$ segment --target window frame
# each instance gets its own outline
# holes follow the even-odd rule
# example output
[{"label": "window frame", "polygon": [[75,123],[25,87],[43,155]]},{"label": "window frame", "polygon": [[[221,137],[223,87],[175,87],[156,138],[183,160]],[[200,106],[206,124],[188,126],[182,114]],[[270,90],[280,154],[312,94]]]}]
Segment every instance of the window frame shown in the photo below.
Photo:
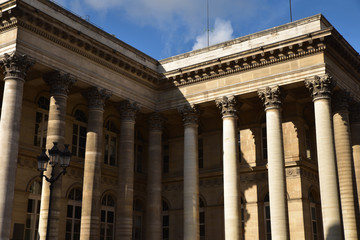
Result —
[{"label": "window frame", "polygon": [[[82,201],[82,195],[83,193],[81,188],[77,187],[71,189],[68,195],[67,212],[66,217],[66,221],[65,236],[67,240],[76,240],[80,239],[80,231],[81,221]],[[76,191],[80,191],[79,196],[81,196],[80,200],[76,200],[76,195],[77,197]],[[79,225],[79,227],[78,232],[75,232],[75,225],[77,221]],[[80,207],[80,216],[78,219],[76,216],[76,212]],[[69,206],[72,206],[72,215],[70,218],[69,215]],[[68,229],[68,221],[71,221],[71,229],[69,232]],[[70,199],[72,191],[74,191],[74,199]],[[68,234],[70,234],[70,238],[69,239]],[[76,237],[75,234],[79,234]]]},{"label": "window frame", "polygon": [[[74,114],[75,119],[74,119],[73,123],[72,140],[72,152],[73,156],[84,159],[85,158],[86,150],[87,127],[87,117],[85,113],[85,112],[80,109],[77,109]],[[80,140],[83,139],[85,144],[80,146]],[[84,133],[85,131],[85,135],[81,135],[83,129]],[[82,116],[77,115],[82,113]],[[83,150],[83,155],[82,153],[80,150]],[[74,142],[75,138],[76,140],[74,144]]]},{"label": "window frame", "polygon": [[[24,232],[24,239],[31,240],[35,240],[39,239],[39,233],[38,235],[39,225],[40,210],[41,200],[41,195],[42,183],[41,179],[35,179],[31,184],[28,190],[29,193],[28,200],[27,204],[26,221]],[[31,192],[31,188],[36,181],[39,185],[39,190],[35,192],[37,193]],[[29,212],[29,202],[30,200],[34,201],[34,204],[32,204],[34,209],[32,212]],[[30,224],[29,228],[27,225],[28,221],[28,216],[30,216]],[[30,236],[27,236],[28,232],[27,230],[29,230],[29,232]]]},{"label": "window frame", "polygon": [[[101,202],[101,207],[100,226],[100,240],[111,240],[115,239],[116,221],[116,200],[112,194],[106,194],[102,197]],[[107,228],[108,226],[112,226],[112,236],[108,236]],[[113,214],[113,222],[111,223],[109,223],[109,217],[108,219],[109,213],[110,212],[114,213]],[[113,205],[109,205],[109,197],[112,198],[112,199],[114,203]],[[102,220],[102,216],[103,210],[105,213],[105,221]],[[104,225],[104,234],[103,237],[101,232]],[[105,205],[103,204],[104,200],[105,197]]]},{"label": "window frame", "polygon": [[[49,113],[50,101],[51,100],[44,96],[40,96],[42,97],[39,97],[37,102],[38,106],[37,111],[36,109],[34,136],[34,146],[40,147],[42,148],[46,148],[46,142],[48,126]],[[41,114],[41,119],[38,123],[38,114]]]},{"label": "window frame", "polygon": [[[118,160],[118,133],[119,132],[115,125],[113,121],[109,120],[108,120],[105,125],[104,132],[104,145],[103,150],[104,148],[103,159],[103,163],[108,166],[113,166],[113,167],[117,166]],[[115,139],[114,154],[115,154],[114,158],[114,162],[112,165],[111,158],[112,154],[111,153],[112,139]],[[108,152],[108,153],[105,152],[109,151]]]}]

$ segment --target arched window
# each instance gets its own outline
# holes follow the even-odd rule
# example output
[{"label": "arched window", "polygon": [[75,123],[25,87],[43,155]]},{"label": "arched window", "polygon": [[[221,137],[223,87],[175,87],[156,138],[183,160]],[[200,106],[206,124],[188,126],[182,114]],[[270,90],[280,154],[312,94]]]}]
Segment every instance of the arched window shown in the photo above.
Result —
[{"label": "arched window", "polygon": [[109,119],[106,123],[105,128],[105,140],[104,145],[105,143],[104,150],[104,164],[111,165],[109,166],[114,166],[116,165],[117,155],[117,133],[118,131],[114,123],[110,120]]},{"label": "arched window", "polygon": [[143,164],[144,146],[144,140],[143,136],[139,130],[136,130],[135,133],[135,137],[134,152],[135,158],[134,167],[134,171],[140,173],[142,173],[143,169]]},{"label": "arched window", "polygon": [[267,240],[271,240],[271,225],[270,212],[269,197],[269,193],[267,193],[264,198],[264,210],[265,222],[266,238]]},{"label": "arched window", "polygon": [[38,108],[36,114],[35,128],[34,139],[34,145],[42,148],[46,148],[46,140],[47,132],[48,118],[49,106],[50,102],[48,98],[41,96],[38,100],[37,105],[38,103]]},{"label": "arched window", "polygon": [[315,240],[319,239],[318,228],[317,214],[316,207],[316,201],[313,192],[311,192],[309,193],[310,209],[311,222],[312,228],[312,234],[313,240]]},{"label": "arched window", "polygon": [[69,240],[79,240],[80,238],[80,234],[81,214],[82,194],[82,190],[79,188],[73,188],[70,192],[68,196],[67,214],[66,225],[66,239]]},{"label": "arched window", "polygon": [[205,238],[205,206],[204,202],[200,197],[199,200],[199,219],[200,235],[200,240],[204,240]]},{"label": "arched window", "polygon": [[25,239],[28,240],[36,240],[39,238],[38,231],[39,220],[40,208],[41,193],[42,183],[40,179],[33,181],[28,190],[29,194],[27,210],[26,224],[25,229]]},{"label": "arched window", "polygon": [[169,207],[167,203],[163,199],[162,204],[162,211],[163,215],[162,228],[162,234],[163,240],[169,240],[169,228],[170,224],[169,213]]},{"label": "arched window", "polygon": [[85,156],[86,137],[87,129],[86,127],[87,123],[87,118],[84,112],[78,109],[77,109],[74,114],[75,120],[73,124],[72,145],[72,154],[78,157],[84,158]]},{"label": "arched window", "polygon": [[101,201],[101,224],[100,239],[103,240],[112,240],[114,239],[115,229],[115,199],[109,194],[105,194],[107,195],[104,195]]},{"label": "arched window", "polygon": [[141,201],[140,200],[136,200],[134,201],[133,210],[134,210],[133,213],[133,240],[142,240],[142,236],[143,234],[142,230],[143,212],[143,206]]}]

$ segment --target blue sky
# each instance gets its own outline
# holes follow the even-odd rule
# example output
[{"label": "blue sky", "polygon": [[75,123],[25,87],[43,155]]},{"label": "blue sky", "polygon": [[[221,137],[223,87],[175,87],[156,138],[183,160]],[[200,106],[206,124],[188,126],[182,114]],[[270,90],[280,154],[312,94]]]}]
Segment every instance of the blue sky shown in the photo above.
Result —
[{"label": "blue sky", "polygon": [[[207,27],[206,8],[207,0],[53,0],[58,4],[84,18],[89,18],[90,22],[123,41],[154,58],[159,60],[199,48],[207,46],[206,31]],[[289,5],[289,0],[209,0],[210,44],[213,44],[243,36],[290,22]],[[317,14],[322,13],[353,47],[356,51],[360,53],[360,0],[292,0],[292,9],[293,21]]]}]

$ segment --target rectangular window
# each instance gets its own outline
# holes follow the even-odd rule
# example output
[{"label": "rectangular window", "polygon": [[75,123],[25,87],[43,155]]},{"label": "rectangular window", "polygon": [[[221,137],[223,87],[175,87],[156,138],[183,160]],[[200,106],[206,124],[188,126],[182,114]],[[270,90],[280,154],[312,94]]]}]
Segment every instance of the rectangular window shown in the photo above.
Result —
[{"label": "rectangular window", "polygon": [[311,159],[311,143],[310,132],[308,128],[305,128],[305,132],[306,140],[305,138],[306,144],[306,155],[307,159]]},{"label": "rectangular window", "polygon": [[36,112],[36,121],[35,126],[34,141],[34,145],[42,148],[46,148],[47,127],[48,121],[48,115],[44,113],[38,112]]},{"label": "rectangular window", "polygon": [[79,124],[73,124],[72,146],[72,153],[76,156],[83,158],[85,157],[86,138],[86,135],[87,131],[86,127],[78,125]]},{"label": "rectangular window", "polygon": [[105,143],[104,160],[104,164],[107,164],[111,166],[115,166],[116,164],[116,158],[117,144],[117,140],[115,136],[111,136],[108,134],[106,134],[105,137]]},{"label": "rectangular window", "polygon": [[169,173],[169,145],[167,144],[165,145],[163,145],[163,173]]},{"label": "rectangular window", "polygon": [[264,160],[266,160],[268,158],[267,153],[267,135],[266,126],[262,126],[261,132],[262,144],[262,155]]},{"label": "rectangular window", "polygon": [[198,165],[199,169],[204,168],[203,150],[203,140],[204,139],[200,138],[198,140]]}]

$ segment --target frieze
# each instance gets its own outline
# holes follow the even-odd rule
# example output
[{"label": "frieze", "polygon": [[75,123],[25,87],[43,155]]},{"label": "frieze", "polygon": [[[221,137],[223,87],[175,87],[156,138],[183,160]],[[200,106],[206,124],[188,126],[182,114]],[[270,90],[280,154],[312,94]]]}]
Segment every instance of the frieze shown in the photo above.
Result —
[{"label": "frieze", "polygon": [[332,89],[335,87],[336,83],[334,79],[333,81],[333,77],[328,74],[326,74],[322,76],[314,76],[313,79],[309,79],[305,81],[305,86],[309,89],[310,93],[313,98],[313,102],[314,101],[318,99],[322,99],[325,98],[330,99],[332,94]]},{"label": "frieze", "polygon": [[[127,72],[129,77],[134,79],[141,78],[152,84],[158,84],[161,77],[160,74],[138,63],[122,54],[115,49],[111,49],[89,41],[84,34],[79,31],[76,31],[72,29],[62,29],[62,26],[58,26],[52,21],[44,20],[48,17],[39,12],[30,10],[26,5],[20,3],[14,11],[10,15],[17,21],[16,24],[29,30],[34,33],[46,38],[51,41],[69,49],[72,51],[84,56],[109,68],[116,71],[122,70],[122,73]],[[151,61],[151,58],[147,59],[142,56],[137,56],[145,61]],[[114,40],[119,42],[120,45],[125,44],[116,39]],[[0,32],[4,27],[2,26]],[[122,46],[126,48],[127,46]]]},{"label": "frieze", "polygon": [[110,98],[112,94],[110,91],[103,88],[95,87],[90,87],[85,93],[85,95],[88,101],[89,109],[94,109],[103,110],[105,105],[106,100]]},{"label": "frieze", "polygon": [[266,87],[266,89],[264,90],[259,90],[258,93],[259,98],[263,101],[265,109],[265,111],[270,109],[277,108],[281,108],[283,99],[284,99],[286,95],[283,89],[279,86],[276,86],[272,87]]},{"label": "frieze", "polygon": [[238,109],[240,108],[240,103],[238,103],[235,97],[236,96],[230,95],[232,96],[224,96],[215,100],[216,105],[219,109],[220,108],[223,118],[226,117],[237,117],[238,113]]},{"label": "frieze", "polygon": [[71,87],[76,81],[70,74],[58,71],[54,71],[43,75],[43,77],[44,81],[50,86],[50,93],[52,96],[55,95],[60,95],[67,96]]},{"label": "frieze", "polygon": [[5,75],[4,81],[5,80],[9,78],[10,79],[18,79],[22,81],[24,81],[26,76],[26,73],[30,67],[34,64],[34,60],[33,60],[27,57],[29,56],[19,54],[15,51],[9,54],[5,53],[4,58],[0,60],[0,67],[5,69],[4,75]]}]

